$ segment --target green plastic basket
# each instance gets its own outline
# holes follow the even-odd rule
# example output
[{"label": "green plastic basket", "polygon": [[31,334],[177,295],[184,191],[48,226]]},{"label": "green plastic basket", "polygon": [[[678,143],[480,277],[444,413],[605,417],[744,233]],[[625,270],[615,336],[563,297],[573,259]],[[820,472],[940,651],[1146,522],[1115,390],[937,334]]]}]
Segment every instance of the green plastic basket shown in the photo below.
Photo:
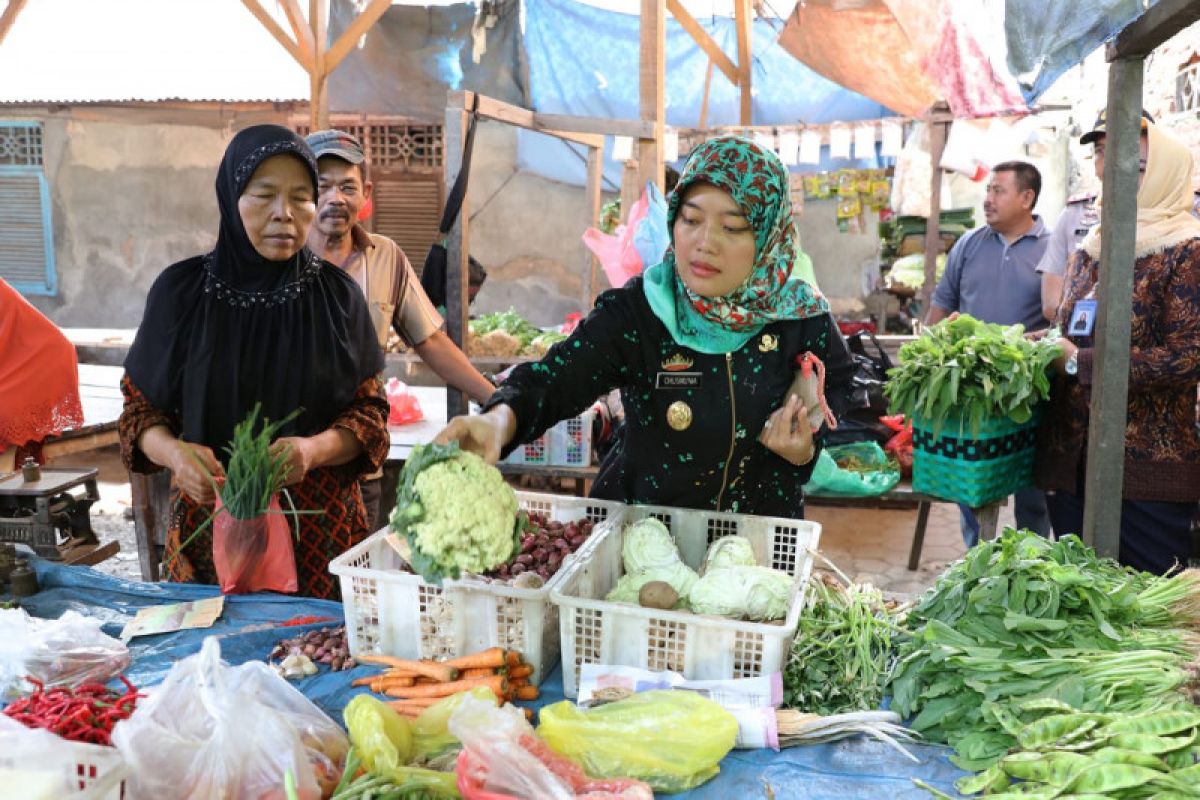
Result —
[{"label": "green plastic basket", "polygon": [[936,438],[930,421],[918,417],[913,418],[913,487],[914,491],[977,507],[1001,500],[1017,490],[1032,485],[1036,434],[1040,413],[1036,411],[1028,423],[1017,424],[1006,418],[994,418],[984,421],[977,431],[972,430],[969,422],[951,418],[944,421]]}]

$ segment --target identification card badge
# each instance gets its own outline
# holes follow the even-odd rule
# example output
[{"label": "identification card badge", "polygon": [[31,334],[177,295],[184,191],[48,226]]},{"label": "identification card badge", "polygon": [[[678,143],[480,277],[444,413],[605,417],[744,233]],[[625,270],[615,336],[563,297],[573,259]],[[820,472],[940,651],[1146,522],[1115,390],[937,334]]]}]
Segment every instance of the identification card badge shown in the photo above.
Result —
[{"label": "identification card badge", "polygon": [[1067,332],[1069,336],[1090,337],[1094,332],[1097,303],[1095,299],[1088,298],[1077,301],[1074,307]]}]

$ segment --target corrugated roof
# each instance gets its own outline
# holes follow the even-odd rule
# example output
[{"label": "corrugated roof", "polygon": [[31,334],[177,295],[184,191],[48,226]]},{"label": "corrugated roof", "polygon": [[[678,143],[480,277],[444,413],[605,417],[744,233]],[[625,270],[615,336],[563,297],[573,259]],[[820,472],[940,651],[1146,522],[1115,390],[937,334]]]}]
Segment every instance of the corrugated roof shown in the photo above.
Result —
[{"label": "corrugated roof", "polygon": [[[170,100],[243,102],[308,100],[310,89],[308,75],[238,0],[29,0],[0,47],[0,103],[81,103]],[[275,3],[265,0],[263,6],[278,15]]]}]

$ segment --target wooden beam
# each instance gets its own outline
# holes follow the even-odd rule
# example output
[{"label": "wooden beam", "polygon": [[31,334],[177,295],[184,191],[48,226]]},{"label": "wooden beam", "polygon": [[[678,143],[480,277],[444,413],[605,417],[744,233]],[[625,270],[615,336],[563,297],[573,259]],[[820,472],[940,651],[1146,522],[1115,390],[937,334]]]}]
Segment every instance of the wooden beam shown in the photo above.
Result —
[{"label": "wooden beam", "polygon": [[640,31],[639,96],[640,118],[652,124],[652,135],[638,139],[638,196],[647,183],[652,182],[662,189],[664,177],[663,142],[665,111],[665,0],[641,0]]},{"label": "wooden beam", "polygon": [[0,43],[2,43],[15,21],[20,12],[26,4],[27,0],[9,0],[4,10],[0,17]]},{"label": "wooden beam", "polygon": [[300,65],[306,72],[311,74],[311,64],[299,47],[288,35],[278,23],[260,4],[258,0],[242,0],[244,6],[251,12],[276,40]]},{"label": "wooden beam", "polygon": [[604,146],[604,136],[596,134],[577,133],[539,128],[538,131],[571,142],[591,148]]},{"label": "wooden beam", "polygon": [[734,86],[740,84],[740,77],[738,68],[694,17],[683,7],[679,0],[666,0],[666,8],[677,20],[680,24],[691,36],[697,44],[709,57],[709,64],[715,64]]},{"label": "wooden beam", "polygon": [[357,16],[329,49],[326,55],[325,62],[326,74],[331,73],[337,66],[357,45],[358,40],[376,23],[391,6],[392,0],[371,0],[370,5]]},{"label": "wooden beam", "polygon": [[1136,233],[1136,198],[1138,193],[1140,120],[1143,91],[1144,60],[1140,58],[1115,60],[1109,67],[1106,152],[1101,219],[1101,257],[1096,295],[1099,300],[1095,331],[1086,472],[1085,505],[1081,537],[1102,556],[1117,558],[1119,548],[1130,353],[1130,326]]},{"label": "wooden beam", "polygon": [[[313,68],[311,74],[310,130],[321,130],[330,128],[329,116],[328,71],[325,65],[327,50],[327,0],[309,0],[309,26],[308,32],[313,48]],[[288,0],[291,4],[295,4],[297,0]]]},{"label": "wooden beam", "polygon": [[752,124],[752,96],[751,92],[752,64],[752,28],[753,14],[751,9],[750,0],[735,0],[735,13],[737,32],[738,58],[740,93],[740,122],[743,126]]},{"label": "wooden beam", "polygon": [[707,125],[707,117],[714,63],[710,57],[707,66],[702,98],[702,103],[698,123],[698,128],[705,129]]},{"label": "wooden beam", "polygon": [[534,113],[534,130],[556,130],[577,133],[585,133],[602,135],[625,136],[632,138],[653,138],[655,129],[654,122],[647,120],[631,120]]},{"label": "wooden beam", "polygon": [[[446,244],[447,256],[447,277],[446,312],[447,334],[458,348],[466,352],[466,336],[468,329],[468,306],[469,200],[464,196],[461,209],[449,233]],[[445,192],[444,196],[448,198],[462,168],[463,154],[469,123],[469,114],[465,107],[452,101],[446,110],[444,133]],[[458,389],[447,386],[447,418],[466,414],[468,410],[468,398]],[[471,93],[462,92],[455,95],[470,96]]]},{"label": "wooden beam", "polygon": [[931,301],[936,282],[936,273],[937,257],[941,249],[940,222],[941,202],[942,170],[940,165],[948,135],[949,123],[943,122],[929,122],[931,168],[930,211],[926,224],[926,230],[924,264],[924,283],[920,293],[922,313],[927,315],[931,309]]},{"label": "wooden beam", "polygon": [[[599,146],[589,148],[587,164],[586,201],[585,206],[588,212],[589,218],[586,222],[585,228],[597,226],[602,206],[602,191],[604,144],[602,138]],[[596,294],[596,286],[599,267],[599,260],[585,245],[583,249],[585,254],[582,293],[582,313],[586,316],[593,306]]]},{"label": "wooden beam", "polygon": [[1111,62],[1123,58],[1145,58],[1156,48],[1179,32],[1200,20],[1200,4],[1193,0],[1159,0],[1124,28],[1108,46],[1106,52],[1106,59]]},{"label": "wooden beam", "polygon": [[316,70],[315,55],[316,51],[311,29],[301,10],[298,0],[278,0],[287,18],[299,50],[309,64],[309,70],[310,74]]},{"label": "wooden beam", "polygon": [[[636,124],[631,121],[612,121],[601,118],[575,117],[564,115],[542,115],[521,107],[480,94],[477,112],[481,119],[491,119],[525,129],[543,133],[590,147],[602,144],[604,135],[623,135],[616,132],[622,128],[622,123]],[[448,105],[468,109],[472,103],[473,93],[465,91],[449,93]],[[640,124],[635,130],[642,130]]]}]

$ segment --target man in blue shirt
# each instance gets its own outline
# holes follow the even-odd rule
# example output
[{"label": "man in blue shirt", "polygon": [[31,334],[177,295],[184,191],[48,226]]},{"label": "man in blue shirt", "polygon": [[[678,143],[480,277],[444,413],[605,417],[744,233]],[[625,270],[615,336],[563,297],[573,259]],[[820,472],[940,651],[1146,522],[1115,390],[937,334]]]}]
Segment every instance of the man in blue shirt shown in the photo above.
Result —
[{"label": "man in blue shirt", "polygon": [[[1033,212],[1041,189],[1041,173],[1031,164],[1019,161],[1008,161],[994,166],[983,209],[987,224],[962,237],[950,251],[945,272],[934,293],[926,324],[933,325],[955,312],[965,313],[983,321],[1007,325],[1021,323],[1030,331],[1046,328],[1049,324],[1043,313],[1040,275],[1036,270],[1049,242],[1050,232]],[[1048,537],[1051,528],[1044,493],[1033,486],[1015,493],[1014,508],[1017,525]],[[979,541],[979,524],[970,508],[960,506],[964,542],[970,547]]]}]

